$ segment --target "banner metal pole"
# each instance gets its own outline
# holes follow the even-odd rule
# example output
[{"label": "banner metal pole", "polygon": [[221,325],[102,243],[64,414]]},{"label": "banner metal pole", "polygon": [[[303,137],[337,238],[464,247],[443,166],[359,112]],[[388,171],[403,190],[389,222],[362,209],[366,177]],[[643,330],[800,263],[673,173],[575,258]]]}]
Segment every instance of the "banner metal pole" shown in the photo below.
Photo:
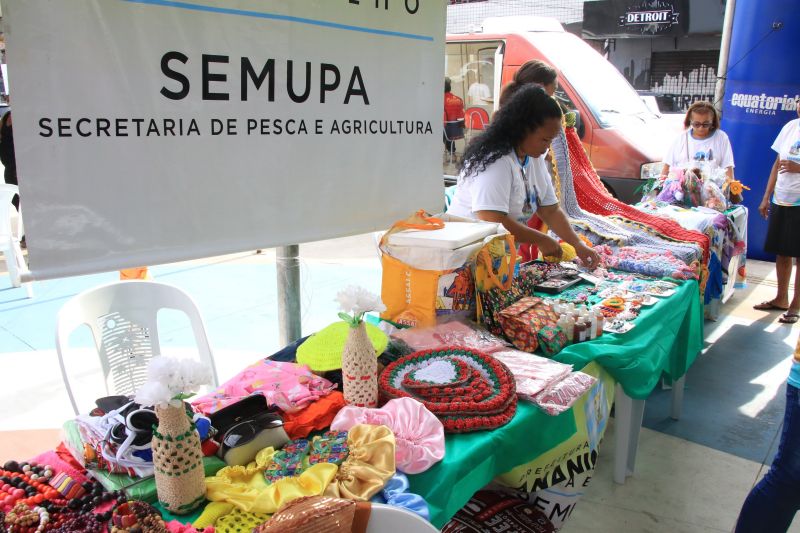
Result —
[{"label": "banner metal pole", "polygon": [[281,346],[286,346],[301,337],[300,279],[299,258],[299,245],[290,245],[276,248],[277,291],[278,301],[279,333]]}]

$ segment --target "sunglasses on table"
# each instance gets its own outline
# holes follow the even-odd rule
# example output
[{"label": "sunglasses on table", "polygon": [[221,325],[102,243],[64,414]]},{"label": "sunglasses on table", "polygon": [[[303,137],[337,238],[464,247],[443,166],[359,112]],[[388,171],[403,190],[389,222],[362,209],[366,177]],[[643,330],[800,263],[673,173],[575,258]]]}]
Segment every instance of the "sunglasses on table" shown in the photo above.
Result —
[{"label": "sunglasses on table", "polygon": [[711,127],[713,123],[707,122],[690,122],[691,126],[696,129],[703,128],[707,129]]}]

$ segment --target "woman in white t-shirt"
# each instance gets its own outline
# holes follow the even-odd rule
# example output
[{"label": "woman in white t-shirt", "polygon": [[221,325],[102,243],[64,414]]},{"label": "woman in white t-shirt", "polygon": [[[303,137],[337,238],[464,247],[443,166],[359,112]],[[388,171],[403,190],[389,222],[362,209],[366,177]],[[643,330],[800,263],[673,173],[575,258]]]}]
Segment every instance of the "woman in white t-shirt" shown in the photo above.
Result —
[{"label": "woman in white t-shirt", "polygon": [[[800,262],[800,191],[800,118],[789,121],[783,128],[772,145],[772,149],[778,154],[771,170],[763,199],[759,207],[760,214],[769,221],[764,250],[776,255],[777,292],[774,299],[759,304],[753,307],[762,310],[780,310],[785,311],[778,321],[784,323],[795,324],[800,318],[800,266],[795,266],[795,280],[793,297],[790,302],[788,289],[792,271],[792,264]],[[798,107],[798,117],[800,117],[800,107]]]},{"label": "woman in white t-shirt", "polygon": [[[517,70],[511,82],[503,88],[499,100],[499,106],[502,107],[520,87],[529,84],[535,84],[542,87],[549,96],[553,97],[558,86],[557,79],[558,73],[555,68],[543,61],[536,59],[526,62]],[[528,176],[529,182],[535,179],[544,179],[553,180],[550,172],[551,158],[549,151],[541,156],[533,158],[531,170]],[[525,261],[536,258],[537,250],[533,245],[523,244],[519,246],[520,258]],[[542,226],[542,222],[539,217],[534,214],[527,222],[526,226],[539,230]]]},{"label": "woman in white t-shirt", "polygon": [[708,172],[718,168],[724,168],[729,178],[733,180],[734,159],[729,139],[726,133],[720,129],[720,124],[716,109],[710,102],[700,101],[691,105],[686,114],[684,124],[686,131],[676,138],[664,158],[664,165],[661,175],[666,178],[671,167],[686,168],[700,168],[704,171]]},{"label": "woman in white t-shirt", "polygon": [[577,236],[559,205],[549,176],[532,170],[533,159],[543,155],[561,129],[562,113],[557,102],[540,87],[528,85],[519,89],[495,114],[489,127],[469,144],[464,154],[456,192],[447,212],[457,216],[500,223],[514,236],[517,242],[536,245],[544,256],[561,257],[561,249],[557,241],[544,233],[526,226],[527,219],[536,212],[555,234],[575,248],[578,256],[587,267],[599,267],[599,256]]}]

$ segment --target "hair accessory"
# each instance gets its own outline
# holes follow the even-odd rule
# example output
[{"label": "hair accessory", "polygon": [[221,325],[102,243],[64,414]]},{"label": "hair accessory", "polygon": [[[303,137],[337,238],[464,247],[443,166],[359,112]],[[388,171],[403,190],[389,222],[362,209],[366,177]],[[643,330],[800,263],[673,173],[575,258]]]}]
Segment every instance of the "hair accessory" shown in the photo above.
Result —
[{"label": "hair accessory", "polygon": [[[347,323],[340,321],[328,326],[310,337],[297,348],[296,359],[298,363],[306,365],[313,371],[322,372],[340,369],[342,365],[342,355],[350,327]],[[365,323],[367,335],[376,351],[376,357],[384,351],[388,344],[388,336],[373,324]]]},{"label": "hair accessory", "polygon": [[[386,367],[379,381],[380,393],[387,398],[411,397],[418,400],[431,412],[439,418],[447,432],[465,432],[496,428],[510,421],[516,411],[516,390],[513,375],[501,362],[484,353],[460,347],[444,347],[440,349],[416,352],[400,358]],[[464,366],[468,366],[468,377],[465,377]]]},{"label": "hair accessory", "polygon": [[[390,428],[395,435],[396,441],[396,469],[409,474],[416,474],[424,471],[443,458],[445,453],[444,427],[440,421],[421,403],[415,399],[408,397],[389,400],[382,408],[366,408],[347,406],[340,410],[331,424],[331,430],[348,430],[358,424],[384,425]],[[466,369],[470,369],[469,365],[462,363]]]}]

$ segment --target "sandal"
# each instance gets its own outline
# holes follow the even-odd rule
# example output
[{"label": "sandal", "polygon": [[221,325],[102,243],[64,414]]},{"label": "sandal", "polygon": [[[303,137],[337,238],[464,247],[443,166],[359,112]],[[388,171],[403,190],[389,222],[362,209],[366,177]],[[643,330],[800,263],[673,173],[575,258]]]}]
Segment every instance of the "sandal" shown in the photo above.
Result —
[{"label": "sandal", "polygon": [[770,311],[775,310],[784,311],[788,311],[789,307],[784,307],[778,306],[773,303],[775,301],[765,301],[760,303],[753,306],[753,309],[758,310],[766,310]]},{"label": "sandal", "polygon": [[797,323],[800,318],[800,313],[791,311],[793,312],[787,312],[781,315],[779,322],[786,324],[792,324]]}]

